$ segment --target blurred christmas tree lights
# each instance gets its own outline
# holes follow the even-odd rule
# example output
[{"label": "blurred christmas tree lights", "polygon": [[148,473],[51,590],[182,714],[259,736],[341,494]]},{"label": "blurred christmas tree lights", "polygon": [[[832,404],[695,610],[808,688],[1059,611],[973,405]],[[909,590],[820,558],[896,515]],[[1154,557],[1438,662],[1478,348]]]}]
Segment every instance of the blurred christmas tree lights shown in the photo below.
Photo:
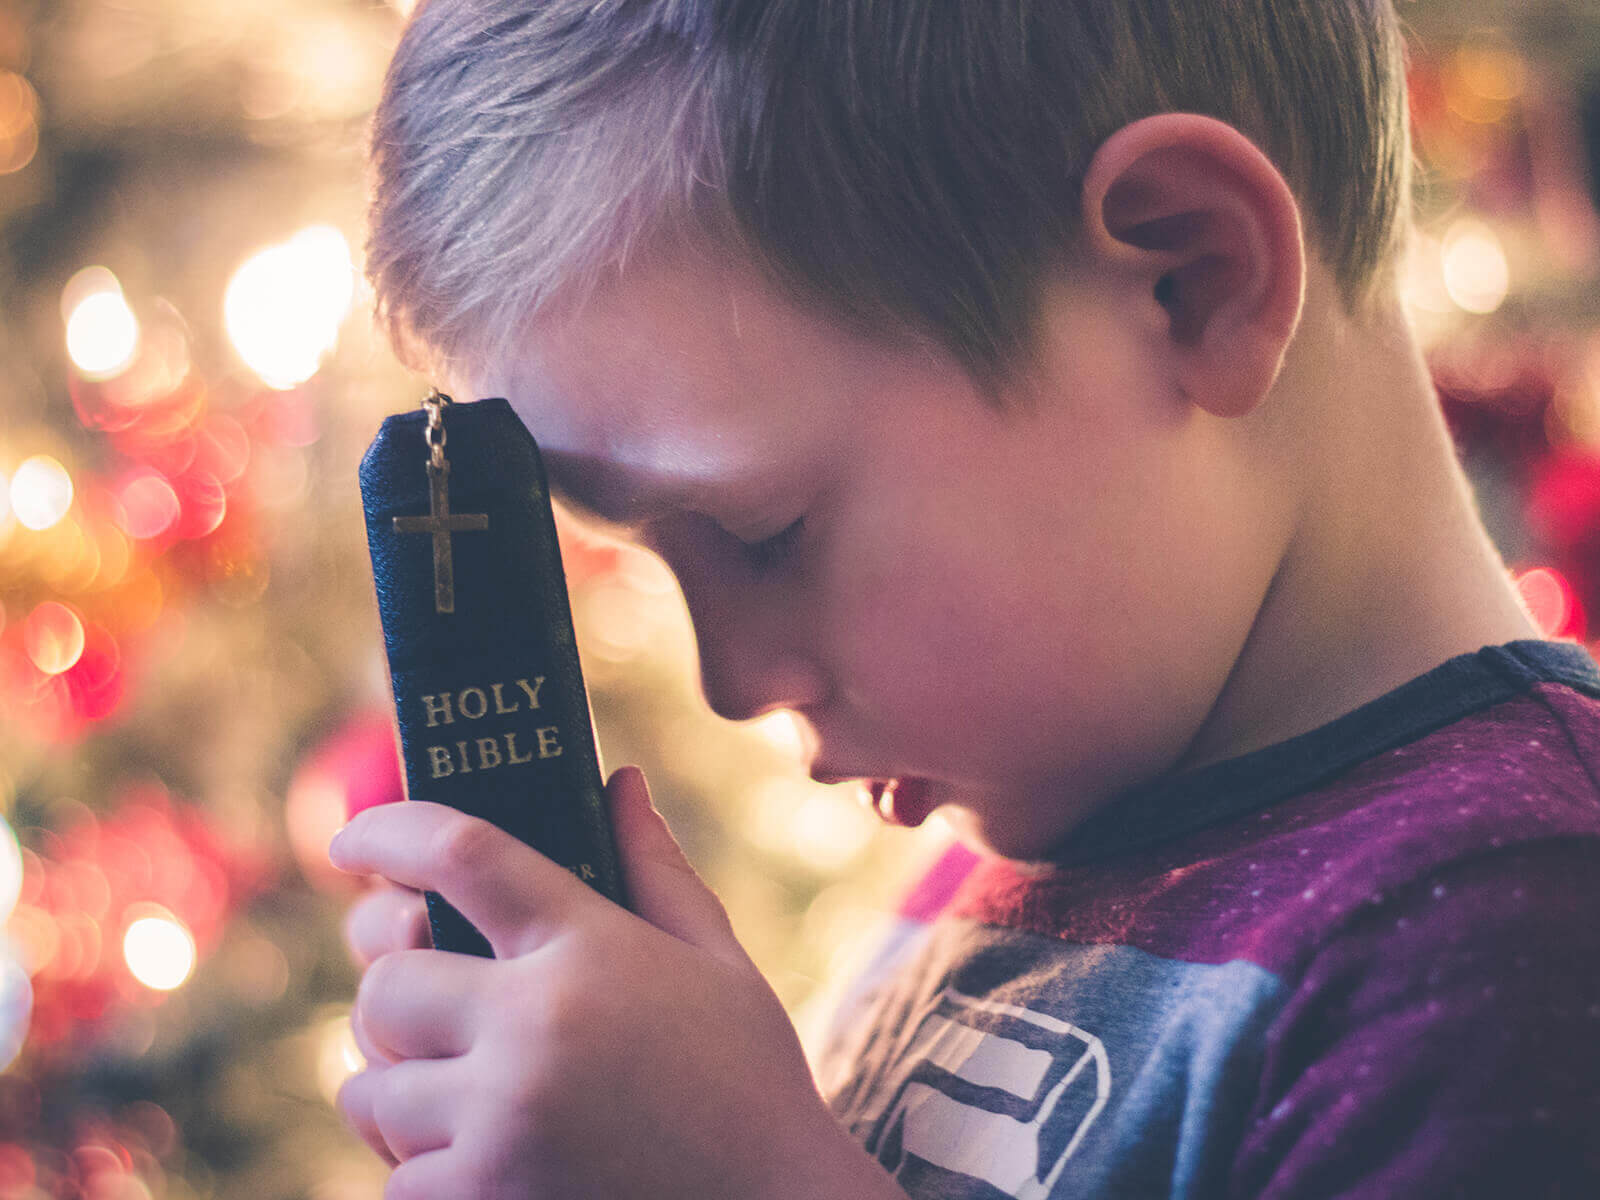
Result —
[{"label": "blurred christmas tree lights", "polygon": [[[326,867],[326,839],[355,810],[399,797],[354,466],[381,417],[416,402],[424,385],[395,366],[368,323],[359,267],[362,127],[405,8],[320,0],[203,5],[191,0],[66,0],[0,7],[0,344],[11,367],[0,381],[0,1018],[0,1200],[70,1197],[376,1198],[385,1173],[330,1107],[340,1082],[359,1065],[346,1011],[356,976],[342,949],[338,917],[355,884]],[[1530,612],[1549,635],[1592,640],[1600,600],[1600,20],[1583,6],[1418,0],[1400,6],[1414,29],[1413,114],[1424,172],[1417,239],[1405,287],[1464,460]],[[695,698],[693,641],[673,580],[653,558],[562,529],[574,610],[607,763],[642,762],[662,806],[784,999],[799,1008],[870,926],[870,916],[942,834],[885,835],[848,793],[804,779],[802,732],[782,714],[736,728],[712,719]]]}]

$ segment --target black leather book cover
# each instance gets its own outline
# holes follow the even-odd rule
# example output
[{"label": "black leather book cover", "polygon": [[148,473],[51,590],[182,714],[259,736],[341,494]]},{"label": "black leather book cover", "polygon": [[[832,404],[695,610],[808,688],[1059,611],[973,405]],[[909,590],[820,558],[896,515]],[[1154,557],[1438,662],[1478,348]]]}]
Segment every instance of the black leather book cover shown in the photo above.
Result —
[{"label": "black leather book cover", "polygon": [[[446,473],[430,472],[426,414],[420,410],[387,418],[359,467],[366,527],[394,697],[408,797],[445,804],[486,819],[531,845],[618,903],[625,903],[584,685],[543,466],[535,441],[504,398],[444,406]],[[427,896],[435,947],[490,956],[488,942],[461,915],[434,894]]]}]

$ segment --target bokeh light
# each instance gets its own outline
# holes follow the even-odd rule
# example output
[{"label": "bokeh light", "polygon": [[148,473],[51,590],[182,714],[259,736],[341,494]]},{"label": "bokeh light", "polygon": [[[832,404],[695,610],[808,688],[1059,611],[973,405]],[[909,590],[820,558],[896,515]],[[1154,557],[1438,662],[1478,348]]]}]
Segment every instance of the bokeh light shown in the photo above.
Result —
[{"label": "bokeh light", "polygon": [[36,157],[39,141],[38,114],[38,96],[24,76],[12,71],[0,71],[0,175],[15,173],[26,167]]},{"label": "bokeh light", "polygon": [[14,831],[8,822],[0,817],[0,926],[9,917],[16,905],[22,890],[23,862],[20,846]]},{"label": "bokeh light", "polygon": [[138,981],[153,990],[170,991],[180,987],[190,976],[196,963],[197,953],[194,939],[187,928],[175,918],[167,915],[151,915],[136,919],[129,926],[123,938],[123,956],[130,970]]},{"label": "bokeh light", "polygon": [[224,298],[224,320],[230,340],[239,356],[269,387],[288,389],[306,381],[319,369],[322,359],[332,350],[354,297],[355,271],[349,246],[342,233],[330,226],[320,225],[305,229],[286,242],[260,250],[240,266],[229,283]]},{"label": "bokeh light", "polygon": [[90,379],[103,380],[117,376],[131,364],[139,348],[140,328],[138,320],[118,286],[90,292],[77,302],[66,318],[66,345],[69,357],[81,373]]},{"label": "bokeh light", "polygon": [[179,512],[181,518],[177,530],[181,537],[192,539],[202,538],[216,530],[221,524],[227,514],[227,495],[222,483],[208,471],[190,470],[176,482],[181,502]]},{"label": "bokeh light", "polygon": [[763,850],[822,875],[843,870],[866,849],[878,827],[878,820],[855,799],[860,790],[852,785],[826,787],[782,776],[771,776],[748,789],[743,806],[748,837]]},{"label": "bokeh light", "polygon": [[784,758],[802,763],[806,758],[808,745],[814,741],[804,720],[800,715],[790,710],[778,710],[751,722],[751,729]]},{"label": "bokeh light", "polygon": [[317,1036],[317,1073],[319,1089],[329,1104],[334,1103],[343,1084],[352,1076],[365,1068],[366,1063],[353,1034],[348,1013],[341,1013],[323,1020]]},{"label": "bokeh light", "polygon": [[1446,99],[1452,112],[1464,120],[1475,124],[1486,125],[1505,120],[1512,102],[1523,93],[1527,76],[1527,66],[1511,45],[1489,30],[1480,30],[1472,41],[1461,47],[1452,58],[1446,71],[1444,81]]},{"label": "bokeh light", "polygon": [[1450,228],[1443,241],[1443,275],[1444,285],[1452,301],[1463,310],[1475,314],[1489,314],[1500,308],[1509,293],[1511,280],[1509,261],[1501,241],[1492,229],[1481,221],[1463,217]]},{"label": "bokeh light", "polygon": [[1403,297],[1408,309],[1415,315],[1422,314],[1434,315],[1455,314],[1459,311],[1445,285],[1443,274],[1443,246],[1438,239],[1419,232],[1408,243],[1403,261],[1401,283]]},{"label": "bokeh light", "polygon": [[9,491],[11,508],[19,522],[28,528],[37,531],[48,529],[63,519],[71,508],[74,492],[72,479],[65,467],[53,457],[41,454],[30,457],[19,466],[11,479]]},{"label": "bokeh light", "polygon": [[55,601],[44,601],[35,607],[23,624],[23,640],[25,652],[38,670],[47,675],[58,675],[72,668],[82,655],[85,644],[85,631],[81,619],[70,607]]},{"label": "bokeh light", "polygon": [[1544,636],[1555,638],[1577,635],[1581,637],[1581,613],[1572,584],[1559,572],[1550,568],[1540,567],[1529,570],[1515,578],[1516,587],[1531,618]]},{"label": "bokeh light", "polygon": [[14,1062],[23,1048],[29,1032],[34,999],[31,981],[26,969],[7,942],[0,941],[0,1071],[4,1071]]},{"label": "bokeh light", "polygon": [[118,525],[132,538],[142,540],[157,538],[169,530],[180,515],[180,503],[176,491],[163,475],[154,471],[139,471],[128,478],[116,492],[116,517]]},{"label": "bokeh light", "polygon": [[111,715],[120,704],[124,691],[121,647],[113,635],[98,625],[86,624],[84,648],[77,661],[63,676],[74,709],[79,716],[88,720],[99,720]]}]

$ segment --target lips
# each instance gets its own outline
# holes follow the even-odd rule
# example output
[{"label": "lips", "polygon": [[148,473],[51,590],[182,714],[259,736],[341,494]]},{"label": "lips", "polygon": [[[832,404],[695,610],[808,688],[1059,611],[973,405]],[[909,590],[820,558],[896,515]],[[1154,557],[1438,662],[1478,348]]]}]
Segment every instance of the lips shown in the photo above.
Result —
[{"label": "lips", "polygon": [[917,827],[923,822],[935,806],[930,780],[914,777],[870,781],[869,789],[874,809],[882,819],[891,824],[909,828]]},{"label": "lips", "polygon": [[810,774],[813,780],[826,785],[856,783],[860,786],[860,800],[887,823],[908,828],[918,827],[939,804],[933,794],[933,782],[925,778],[910,776],[876,779],[833,769],[821,763],[813,764]]}]

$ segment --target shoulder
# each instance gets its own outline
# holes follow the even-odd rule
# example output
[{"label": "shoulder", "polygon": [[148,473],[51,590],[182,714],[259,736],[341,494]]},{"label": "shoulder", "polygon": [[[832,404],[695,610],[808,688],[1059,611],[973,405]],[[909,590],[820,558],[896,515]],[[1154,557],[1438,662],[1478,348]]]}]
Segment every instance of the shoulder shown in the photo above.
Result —
[{"label": "shoulder", "polygon": [[[1017,928],[1071,942],[1131,944],[1163,957],[1214,963],[1244,958],[1278,974],[1293,976],[1316,946],[1369,909],[1459,863],[1553,840],[1600,846],[1600,700],[1561,685],[1542,685],[1516,698],[1461,718],[1400,747],[1378,754],[1299,794],[1141,851],[1060,870],[985,859],[953,898],[951,912],[991,925]],[[1502,869],[1515,875],[1517,859],[1501,858]]]},{"label": "shoulder", "polygon": [[1239,1195],[1299,1195],[1330,1169],[1347,1175],[1350,1195],[1600,1195],[1600,1151],[1591,1136],[1600,1116],[1600,855],[1593,839],[1558,837],[1453,860],[1372,901],[1317,941],[1266,1034],[1260,1085],[1235,1168]]}]

